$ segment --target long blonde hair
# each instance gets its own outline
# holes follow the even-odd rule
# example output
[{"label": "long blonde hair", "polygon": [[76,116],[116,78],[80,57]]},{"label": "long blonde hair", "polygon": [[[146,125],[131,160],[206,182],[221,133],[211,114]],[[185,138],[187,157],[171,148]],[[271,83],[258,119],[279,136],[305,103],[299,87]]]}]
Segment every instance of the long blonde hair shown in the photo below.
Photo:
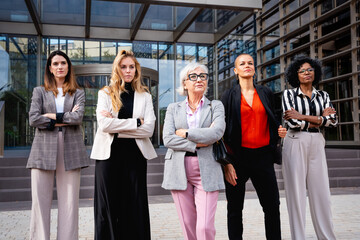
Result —
[{"label": "long blonde hair", "polygon": [[136,72],[134,78],[131,83],[133,89],[138,92],[149,92],[148,88],[145,86],[141,80],[141,68],[139,63],[135,57],[132,51],[121,50],[116,57],[113,63],[111,77],[109,86],[106,86],[102,89],[106,89],[108,91],[104,91],[111,97],[113,111],[118,112],[122,108],[123,104],[120,96],[122,92],[126,92],[125,86],[125,82],[122,75],[120,68],[120,64],[122,60],[128,57],[132,59],[135,63]]}]

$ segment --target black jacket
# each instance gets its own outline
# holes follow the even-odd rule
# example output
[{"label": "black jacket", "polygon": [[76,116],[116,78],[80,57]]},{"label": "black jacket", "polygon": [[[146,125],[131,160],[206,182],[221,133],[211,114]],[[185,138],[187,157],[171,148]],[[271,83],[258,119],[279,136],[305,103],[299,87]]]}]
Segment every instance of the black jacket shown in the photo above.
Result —
[{"label": "black jacket", "polygon": [[[235,154],[241,145],[242,134],[241,127],[241,116],[240,112],[241,100],[241,93],[240,84],[236,84],[231,88],[225,91],[222,96],[221,100],[224,105],[225,109],[225,114],[226,128],[224,136],[224,141],[231,149]],[[270,134],[270,145],[275,149],[279,138],[278,133],[279,122],[276,120],[274,106],[274,96],[271,90],[267,87],[261,85],[253,84],[265,109],[268,117],[269,128]]]}]

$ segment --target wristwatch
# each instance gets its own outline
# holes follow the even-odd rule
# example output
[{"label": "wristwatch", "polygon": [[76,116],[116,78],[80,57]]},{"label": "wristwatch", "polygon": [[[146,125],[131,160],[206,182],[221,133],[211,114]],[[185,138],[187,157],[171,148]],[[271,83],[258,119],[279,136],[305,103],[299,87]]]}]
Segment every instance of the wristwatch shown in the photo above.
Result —
[{"label": "wristwatch", "polygon": [[186,131],[185,136],[186,140],[188,137],[188,132]]},{"label": "wristwatch", "polygon": [[140,127],[141,125],[141,121],[138,117],[137,119],[137,127]]}]

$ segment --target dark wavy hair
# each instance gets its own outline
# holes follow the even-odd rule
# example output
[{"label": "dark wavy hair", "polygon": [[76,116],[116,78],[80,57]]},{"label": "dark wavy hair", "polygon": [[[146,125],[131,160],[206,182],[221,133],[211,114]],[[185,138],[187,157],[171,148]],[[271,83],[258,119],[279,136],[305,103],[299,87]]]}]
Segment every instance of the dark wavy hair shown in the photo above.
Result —
[{"label": "dark wavy hair", "polygon": [[57,55],[64,57],[68,65],[68,72],[65,78],[65,81],[63,85],[63,91],[64,97],[67,92],[71,95],[74,94],[79,87],[73,74],[72,64],[68,56],[63,52],[59,50],[56,50],[51,53],[48,58],[47,61],[45,69],[44,80],[44,86],[46,91],[52,91],[56,97],[58,93],[58,92],[55,79],[53,75],[50,71],[50,67],[52,62],[53,57]]},{"label": "dark wavy hair", "polygon": [[316,86],[319,82],[321,80],[322,74],[321,62],[319,60],[310,58],[310,57],[303,55],[297,55],[285,71],[285,80],[290,83],[291,86],[295,88],[300,86],[300,84],[298,76],[298,71],[303,64],[307,63],[311,65],[311,67],[315,69],[314,76],[314,80],[312,84],[314,86]]}]

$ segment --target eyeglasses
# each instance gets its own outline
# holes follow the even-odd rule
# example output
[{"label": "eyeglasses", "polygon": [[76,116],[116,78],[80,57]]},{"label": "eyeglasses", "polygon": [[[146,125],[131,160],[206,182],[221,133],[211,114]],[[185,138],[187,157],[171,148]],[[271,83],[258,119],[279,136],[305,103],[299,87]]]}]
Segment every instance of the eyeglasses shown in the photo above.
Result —
[{"label": "eyeglasses", "polygon": [[193,73],[191,74],[189,74],[188,77],[190,81],[197,81],[198,78],[200,78],[200,80],[204,81],[208,80],[208,74],[206,73],[202,73],[198,75],[199,74]]},{"label": "eyeglasses", "polygon": [[310,68],[306,69],[302,69],[298,71],[298,73],[303,74],[307,71],[307,72],[312,73],[314,70],[314,68]]}]

